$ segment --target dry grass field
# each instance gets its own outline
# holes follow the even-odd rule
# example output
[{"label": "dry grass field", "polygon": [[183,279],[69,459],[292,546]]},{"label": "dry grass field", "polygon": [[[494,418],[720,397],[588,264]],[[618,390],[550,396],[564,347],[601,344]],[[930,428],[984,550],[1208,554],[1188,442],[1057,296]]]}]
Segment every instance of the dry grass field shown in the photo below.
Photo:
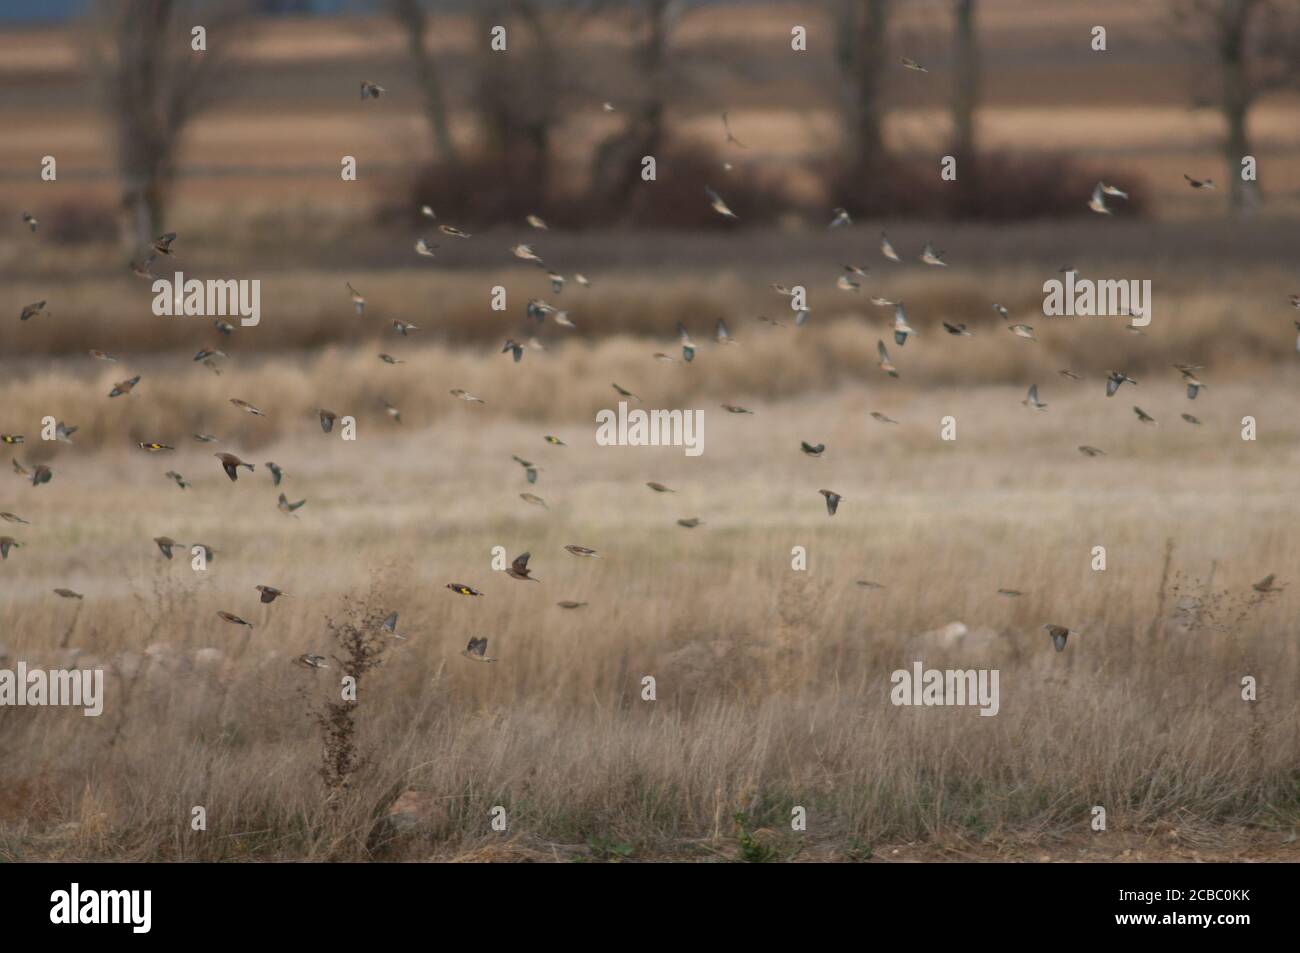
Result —
[{"label": "dry grass field", "polygon": [[[668,129],[688,141],[719,144],[721,109],[750,148],[728,156],[783,179],[796,203],[763,223],[699,230],[473,221],[427,260],[412,245],[437,225],[395,215],[429,146],[398,30],[382,17],[267,20],[242,44],[231,91],[187,131],[169,224],[180,236],[154,273],[261,281],[261,324],[218,335],[210,318],[156,316],[151,286],[124,267],[140,250],[76,230],[116,211],[115,153],[74,26],[0,29],[1,116],[8,131],[0,155],[0,434],[25,436],[0,452],[0,529],[19,542],[0,563],[0,665],[104,670],[104,713],[0,705],[0,861],[1300,860],[1300,543],[1290,522],[1300,445],[1295,238],[1300,182],[1294,93],[1264,96],[1250,117],[1267,201],[1252,217],[1228,218],[1225,193],[1188,190],[1183,172],[1224,177],[1218,116],[1191,103],[1186,65],[1148,5],[981,0],[982,146],[1013,157],[1069,153],[1131,188],[1143,211],[1068,219],[1031,221],[867,220],[829,231],[812,172],[841,136],[824,4],[760,3],[694,11],[679,26]],[[566,115],[555,130],[559,174],[581,179],[593,147],[622,121],[599,108],[639,94],[624,20],[582,21],[566,38]],[[948,3],[899,3],[892,40],[933,72],[888,77],[886,139],[893,155],[931,164],[947,133]],[[1044,317],[1043,283],[1069,264],[1083,277],[1152,280],[1152,324],[1135,335],[1120,317]],[[595,414],[617,406],[616,382],[650,408],[702,410],[704,452],[597,444]],[[892,704],[891,673],[924,667],[999,672],[999,712]],[[456,15],[435,29],[457,141],[474,143],[471,23]],[[561,292],[509,250],[530,241],[569,279]],[[894,345],[891,311],[869,297],[903,300],[917,338]],[[539,297],[567,310],[575,329],[526,318],[525,303]],[[774,284],[807,286],[811,314],[800,328]],[[494,551],[529,554],[537,582],[508,577]],[[1103,62],[1075,41],[1104,21],[1114,40]],[[805,60],[787,56],[790,22],[807,22],[814,41]],[[321,431],[319,409],[356,418],[356,440]],[[1206,389],[1189,401],[1177,363],[1199,364]],[[78,427],[70,443],[40,439],[45,417]],[[835,287],[847,263],[871,269],[856,293]],[[34,170],[46,152],[60,156],[58,183],[40,183]],[[359,105],[359,77],[384,81],[387,97]],[[489,665],[462,656],[469,639],[488,638]],[[360,181],[339,180],[341,154],[360,157]],[[216,452],[255,464],[228,481]],[[917,261],[927,241],[946,253],[948,269]],[[877,341],[887,341],[899,379],[878,369]],[[678,321],[698,345],[693,362],[681,360]],[[343,675],[358,676],[357,704],[341,702]],[[1044,624],[1075,630],[1058,653]],[[1110,370],[1138,379],[1105,396]],[[49,313],[20,322],[21,308],[44,299]],[[193,543],[213,551],[202,570],[190,562]],[[193,356],[221,347],[216,374]],[[881,257],[883,229],[906,261]],[[508,337],[526,345],[518,364],[501,347]],[[1007,333],[1017,321],[1034,326],[1035,342]],[[35,235],[18,220],[30,208],[43,218]],[[1045,411],[1021,404],[1035,383]],[[844,497],[831,516],[819,489]],[[722,318],[736,343],[713,342]],[[256,585],[286,593],[262,605]],[[183,543],[168,560],[153,541]],[[367,297],[358,316],[346,285]],[[129,396],[108,392],[140,374]]]},{"label": "dry grass field", "polygon": [[[1287,511],[1298,426],[1257,404],[1256,387],[1224,387],[1195,429],[1175,417],[1185,402],[1172,379],[1142,397],[1159,426],[1144,426],[1095,379],[1046,392],[1047,412],[1024,409],[1009,386],[891,395],[878,383],[821,396],[754,402],[752,418],[705,407],[705,453],[690,459],[677,448],[598,447],[580,419],[549,428],[458,408],[432,426],[399,433],[364,423],[354,444],[323,435],[312,420],[258,449],[283,467],[289,498],[309,501],[294,518],[279,513],[264,469],[230,484],[205,446],[159,459],[123,449],[60,455],[48,487],[11,482],[5,505],[32,522],[3,566],[7,656],[39,664],[107,667],[109,703],[99,719],[56,710],[6,710],[0,848],[8,858],[182,859],[581,857],[627,846],[635,857],[738,856],[737,811],[779,856],[864,857],[886,845],[929,844],[970,851],[1126,851],[1144,838],[1159,855],[1295,855],[1300,655],[1290,624],[1290,591],[1260,596],[1250,584],[1271,571],[1282,581],[1300,576],[1300,551],[1278,515]],[[317,672],[289,664],[303,651],[344,658],[328,621],[399,611],[401,643],[374,633],[384,662],[361,681],[356,732],[367,767],[331,802],[319,777],[323,736],[311,713],[337,694],[339,659]],[[989,719],[968,708],[896,708],[889,703],[889,673],[913,664],[1001,670],[1001,712]],[[217,555],[202,573],[158,553],[153,536],[205,542]],[[536,584],[491,569],[492,547],[532,552]],[[1040,626],[1048,621],[1084,630],[1058,655]],[[495,665],[458,656],[468,638],[486,636]],[[1263,437],[1240,441],[1238,415],[1258,410]],[[397,797],[419,823],[396,830],[388,818]],[[1297,393],[1293,380],[1264,387],[1280,407]],[[1088,832],[1091,806],[1107,807],[1110,832]],[[829,485],[845,497],[832,519],[816,490]],[[791,806],[808,808],[807,834],[787,831]],[[254,585],[275,585],[290,595],[260,607]],[[191,806],[208,807],[209,831],[189,832]],[[939,417],[957,416],[958,440],[939,440]],[[800,455],[799,439],[825,440],[823,459]],[[1259,701],[1239,699],[1241,676],[1258,678]],[[218,619],[223,609],[255,622],[250,634]],[[161,475],[170,465],[194,482],[182,492]],[[505,806],[510,831],[492,832],[489,811]],[[531,488],[512,453],[543,468]],[[1107,546],[1107,570],[1090,570],[1092,546]],[[808,571],[791,570],[792,546],[807,547]],[[595,547],[602,560],[573,558],[565,544]],[[448,591],[450,581],[480,588],[481,600]],[[657,700],[641,700],[643,676],[657,679]],[[1084,441],[1108,451],[1090,460],[1073,448]],[[84,593],[84,603],[54,596],[57,585]],[[877,407],[900,422],[891,427],[865,415]],[[647,479],[673,486],[676,495],[651,493]],[[545,510],[519,498],[530,489],[547,501]]]}]

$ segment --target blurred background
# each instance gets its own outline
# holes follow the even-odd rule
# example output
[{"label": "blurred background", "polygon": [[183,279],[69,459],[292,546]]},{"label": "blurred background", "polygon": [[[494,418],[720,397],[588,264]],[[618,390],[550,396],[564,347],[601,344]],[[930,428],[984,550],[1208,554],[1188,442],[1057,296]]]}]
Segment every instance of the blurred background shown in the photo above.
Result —
[{"label": "blurred background", "polygon": [[[820,316],[861,304],[832,285],[843,263],[893,268],[876,253],[877,228],[889,228],[911,264],[925,240],[946,251],[954,269],[1033,266],[1033,280],[1013,281],[991,300],[1035,306],[1043,270],[1130,262],[1191,277],[1208,261],[1286,266],[1300,200],[1299,6],[1277,0],[1174,0],[1148,3],[1009,0],[809,0],[805,3],[563,0],[203,3],[156,0],[122,4],[15,0],[0,15],[1,112],[10,133],[0,147],[1,274],[12,291],[11,310],[47,297],[58,321],[0,324],[4,356],[190,346],[194,328],[153,319],[148,288],[126,268],[157,233],[179,231],[177,262],[192,276],[262,277],[272,316],[239,347],[296,349],[364,336],[338,280],[315,282],[315,272],[336,272],[402,291],[384,310],[462,342],[523,329],[522,302],[546,290],[545,275],[508,256],[514,241],[536,239],[523,216],[540,214],[552,228],[539,252],[555,269],[589,275],[604,307],[579,333],[671,334],[674,320],[650,307],[640,286],[616,301],[602,275],[655,278],[673,311],[702,310],[706,319],[776,309],[767,283],[807,284]],[[486,288],[499,282],[523,292],[510,327],[489,319]],[[1111,221],[1089,213],[1085,203],[1099,178],[1128,192]],[[705,184],[721,193],[740,220],[718,217],[704,199]],[[827,233],[833,207],[847,208],[860,227]],[[422,234],[439,246],[436,259],[418,258],[412,244]],[[439,235],[435,226],[450,223],[476,236],[471,242]],[[489,49],[492,26],[507,28],[508,52]],[[1237,175],[1242,155],[1256,157],[1258,182]],[[44,155],[57,158],[57,183],[39,178]],[[657,181],[642,182],[640,158],[656,156]],[[207,52],[190,50],[192,26],[206,27]],[[357,96],[363,79],[387,90],[377,101]],[[341,181],[341,157],[356,157],[357,181]],[[942,156],[957,158],[957,180],[940,179]],[[793,26],[807,28],[807,51],[791,50]],[[1190,189],[1183,174],[1216,181],[1215,191]],[[35,242],[20,224],[23,211],[41,221]],[[1105,27],[1105,51],[1094,51],[1093,27]],[[995,320],[983,300],[969,322]],[[105,323],[93,344],[86,340],[89,320]]]}]

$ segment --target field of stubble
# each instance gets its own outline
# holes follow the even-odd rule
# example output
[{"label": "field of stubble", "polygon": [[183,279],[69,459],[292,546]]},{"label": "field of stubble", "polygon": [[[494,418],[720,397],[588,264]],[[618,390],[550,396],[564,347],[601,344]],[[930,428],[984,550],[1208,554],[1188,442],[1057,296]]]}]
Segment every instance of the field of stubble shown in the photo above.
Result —
[{"label": "field of stubble", "polygon": [[[910,392],[878,381],[780,402],[746,401],[755,415],[732,416],[705,401],[705,452],[597,446],[587,417],[534,425],[458,403],[432,427],[367,425],[347,444],[305,419],[251,453],[259,471],[228,483],[208,447],[187,440],[174,455],[64,448],[47,487],[8,478],[4,507],[31,521],[0,571],[5,663],[103,665],[109,670],[105,714],[25,709],[0,710],[0,855],[6,858],[181,859],[907,858],[917,851],[970,857],[1295,857],[1300,665],[1290,590],[1262,597],[1250,585],[1271,571],[1282,582],[1300,580],[1300,550],[1287,523],[1300,426],[1283,411],[1298,391],[1289,375],[1220,387],[1197,402],[1202,427],[1178,419],[1188,405],[1172,372],[1139,388],[1155,428],[1134,419],[1129,393],[1106,401],[1100,381],[1044,383],[1044,414],[1021,406],[1018,386]],[[319,773],[325,739],[313,713],[338,696],[340,658],[316,672],[290,664],[300,652],[340,655],[326,620],[394,611],[407,641],[383,640],[382,664],[362,677],[355,717],[359,769],[331,796]],[[970,708],[896,708],[889,703],[889,673],[922,658],[927,666],[1001,670],[1001,713],[986,719]],[[208,544],[217,554],[203,573],[160,555],[152,536]],[[537,584],[517,581],[490,567],[493,547],[531,554]],[[282,465],[289,499],[308,501],[295,518],[279,514],[264,459]],[[1084,630],[1058,655],[1040,626],[1049,621]],[[498,663],[478,665],[457,653],[481,635]],[[266,608],[256,602],[259,582],[290,594]],[[1239,419],[1258,415],[1261,439],[1242,442]],[[816,491],[825,486],[845,497],[833,519]],[[256,623],[250,635],[216,617],[224,609]],[[1108,833],[1088,831],[1093,805],[1107,808]],[[801,438],[828,444],[822,460],[798,453]],[[596,548],[603,559],[577,559],[561,548],[570,543]],[[1258,679],[1259,701],[1240,701],[1242,675]],[[957,441],[939,440],[940,417],[957,417]],[[793,805],[807,808],[808,831],[790,832]],[[512,453],[543,468],[531,488]],[[807,547],[808,571],[791,570],[791,547]],[[189,829],[193,806],[207,807],[208,830]],[[183,492],[161,476],[170,467],[194,482]],[[1089,568],[1095,545],[1107,547],[1106,572]],[[483,599],[456,596],[446,583],[475,585]],[[490,811],[505,807],[509,830],[492,831]],[[641,700],[644,676],[656,678],[656,700]],[[85,593],[82,603],[58,598],[55,585]],[[1093,460],[1075,450],[1083,442],[1108,451]],[[900,422],[881,425],[866,415],[877,408]],[[648,479],[678,491],[652,494]]]}]

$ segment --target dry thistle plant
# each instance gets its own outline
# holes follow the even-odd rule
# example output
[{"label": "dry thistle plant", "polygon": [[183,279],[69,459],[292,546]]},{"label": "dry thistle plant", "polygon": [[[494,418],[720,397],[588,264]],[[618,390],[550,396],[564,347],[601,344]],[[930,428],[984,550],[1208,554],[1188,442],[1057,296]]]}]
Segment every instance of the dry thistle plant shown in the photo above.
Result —
[{"label": "dry thistle plant", "polygon": [[1234,592],[1230,589],[1212,590],[1208,580],[1192,579],[1180,571],[1175,576],[1171,591],[1174,598],[1174,614],[1178,623],[1192,633],[1200,631],[1229,632],[1243,624],[1255,609],[1269,599],[1267,594],[1251,592]]},{"label": "dry thistle plant", "polygon": [[352,778],[367,762],[358,749],[356,715],[362,678],[368,672],[380,665],[388,644],[381,628],[386,613],[378,607],[373,589],[365,599],[349,598],[345,616],[327,618],[326,626],[338,650],[332,658],[338,667],[341,679],[338,698],[325,703],[313,714],[323,736],[322,762],[319,772],[327,788],[327,803],[332,810],[337,810],[341,796],[350,789]]}]

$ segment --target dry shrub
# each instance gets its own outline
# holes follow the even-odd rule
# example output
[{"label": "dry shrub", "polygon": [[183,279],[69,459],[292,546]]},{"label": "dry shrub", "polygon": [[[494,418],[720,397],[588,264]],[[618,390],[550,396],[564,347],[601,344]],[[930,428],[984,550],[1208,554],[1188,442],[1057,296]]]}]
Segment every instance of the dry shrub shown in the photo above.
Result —
[{"label": "dry shrub", "polygon": [[[573,229],[633,225],[652,228],[717,229],[771,223],[798,207],[781,174],[742,164],[725,170],[720,152],[695,142],[671,142],[656,150],[656,180],[643,181],[639,156],[624,179],[614,178],[613,184],[577,186],[553,176],[545,184],[527,154],[479,154],[463,159],[459,166],[441,160],[423,168],[415,176],[404,193],[382,201],[378,214],[380,223],[407,222],[428,228],[430,222],[419,214],[422,205],[432,206],[440,220],[470,228],[480,223],[522,222],[528,214],[537,214],[553,226]],[[739,221],[728,220],[712,209],[704,191],[707,185],[721,194]]]},{"label": "dry shrub", "polygon": [[115,241],[119,235],[119,220],[115,209],[108,204],[85,200],[58,203],[42,210],[33,209],[39,220],[39,233],[42,238],[59,245],[76,245]]},{"label": "dry shrub", "polygon": [[1128,185],[1129,200],[1108,197],[1108,203],[1121,217],[1143,216],[1147,210],[1142,187],[1131,174],[1058,154],[1020,154],[993,152],[958,161],[955,181],[944,181],[933,161],[891,156],[881,162],[878,170],[866,176],[859,162],[841,157],[828,163],[821,171],[832,202],[859,216],[942,218],[1001,222],[1084,217],[1095,214],[1087,210],[1087,202],[1098,180]]}]

